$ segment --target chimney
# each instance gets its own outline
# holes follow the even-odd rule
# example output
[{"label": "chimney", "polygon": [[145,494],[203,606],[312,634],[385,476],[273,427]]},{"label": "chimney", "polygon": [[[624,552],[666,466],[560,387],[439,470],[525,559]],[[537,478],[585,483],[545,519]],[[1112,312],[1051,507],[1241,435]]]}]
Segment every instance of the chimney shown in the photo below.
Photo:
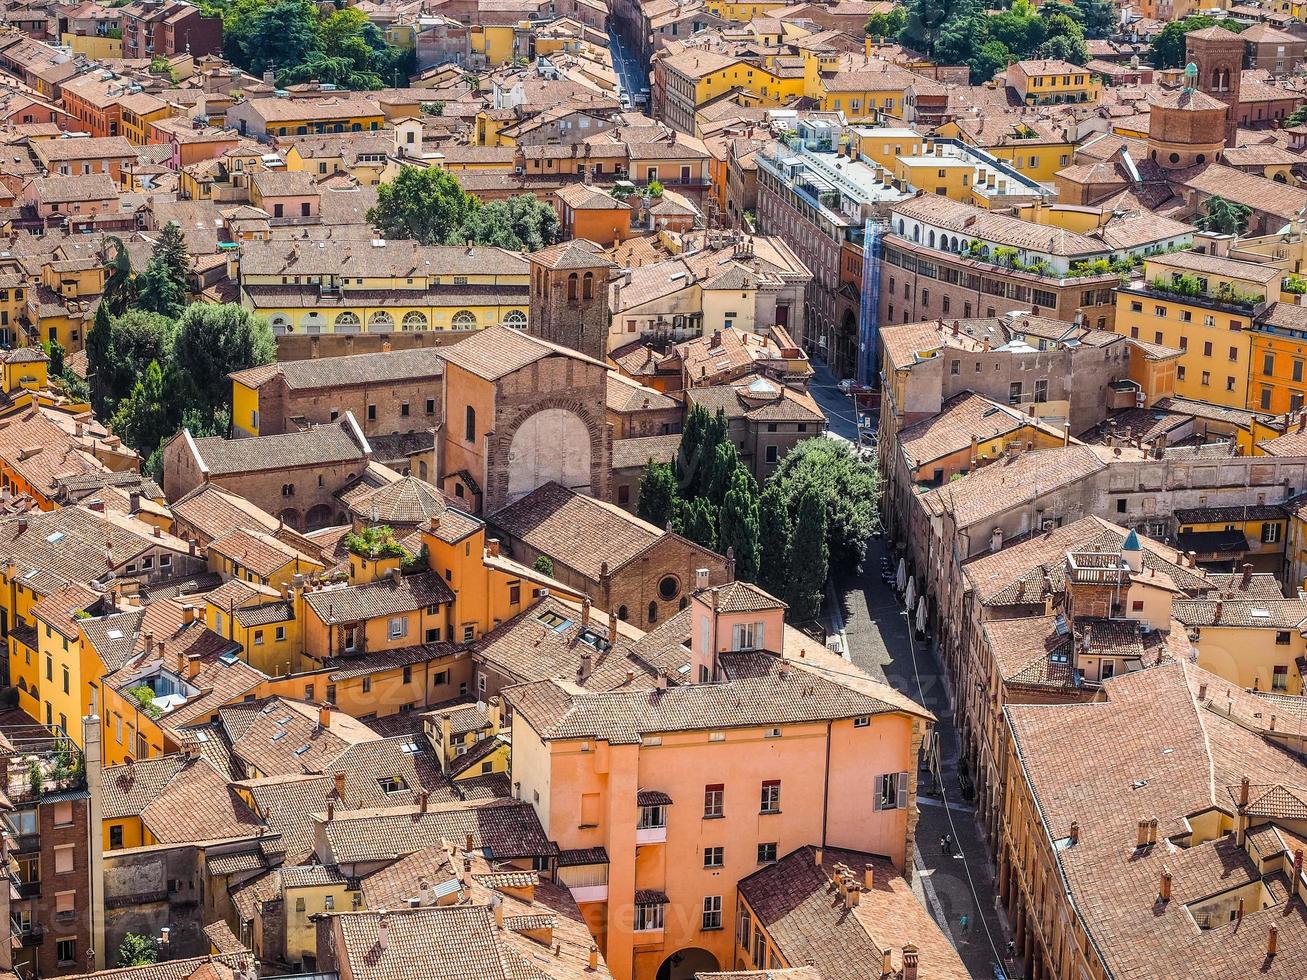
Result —
[{"label": "chimney", "polygon": [[882,978],[890,977],[894,974],[892,952],[891,948],[885,948],[882,952]]},{"label": "chimney", "polygon": [[329,729],[331,725],[331,721],[332,707],[330,702],[324,701],[319,705],[318,714],[318,724],[321,729]]},{"label": "chimney", "polygon": [[814,862],[816,866],[821,866],[823,862],[824,852],[821,847],[814,848]]},{"label": "chimney", "polygon": [[860,890],[856,885],[852,885],[846,893],[846,906],[851,909],[857,907],[860,903]]},{"label": "chimney", "polygon": [[608,628],[609,634],[608,638],[609,642],[615,644],[618,637],[618,618],[615,611],[610,608]]},{"label": "chimney", "polygon": [[500,539],[496,538],[490,538],[487,543],[490,557],[499,557],[501,544]]},{"label": "chimney", "polygon": [[909,944],[903,947],[903,980],[918,980],[919,956],[918,948],[914,945]]},{"label": "chimney", "polygon": [[388,947],[388,938],[389,924],[384,910],[381,911],[377,926],[377,946],[381,951],[385,951]]},{"label": "chimney", "polygon": [[187,679],[194,679],[199,673],[202,663],[202,658],[198,655],[188,655],[186,661],[185,675]]},{"label": "chimney", "polygon": [[474,836],[470,833],[466,835],[465,846],[465,852],[470,854],[474,848]]},{"label": "chimney", "polygon": [[496,927],[503,930],[504,922],[503,901],[496,896],[498,900],[494,902],[494,914]]},{"label": "chimney", "polygon": [[597,971],[599,967],[599,951],[597,946],[592,944],[589,949],[588,969],[592,971]]},{"label": "chimney", "polygon": [[1137,824],[1137,848],[1142,848],[1147,846],[1148,842],[1149,825],[1147,819],[1140,819]]},{"label": "chimney", "polygon": [[344,771],[334,773],[334,791],[336,795],[343,803],[346,785],[347,775]]},{"label": "chimney", "polygon": [[578,683],[584,684],[590,677],[592,669],[592,657],[588,650],[582,652],[580,659],[580,664],[577,673],[578,679]]},{"label": "chimney", "polygon": [[591,610],[591,603],[589,597],[583,597],[581,604],[581,625],[582,629],[588,628]]},{"label": "chimney", "polygon": [[334,819],[335,807],[335,802],[331,797],[327,797],[327,814],[326,818],[329,823]]},{"label": "chimney", "polygon": [[1221,623],[1223,608],[1223,600],[1218,598],[1215,605],[1213,620],[1214,625],[1218,625]]},{"label": "chimney", "polygon": [[1238,800],[1238,805],[1241,809],[1247,807],[1249,803],[1250,793],[1250,782],[1249,777],[1245,776],[1241,778]]},{"label": "chimney", "polygon": [[1173,878],[1172,874],[1167,868],[1163,867],[1160,878],[1158,900],[1164,904],[1170,902],[1172,891],[1172,882]]},{"label": "chimney", "polygon": [[1277,954],[1278,948],[1278,927],[1273,924],[1269,928],[1267,942],[1267,950],[1266,954],[1268,958],[1272,958]]},{"label": "chimney", "polygon": [[864,867],[864,881],[863,885],[864,889],[869,891],[873,889],[874,883],[874,866],[868,862]]},{"label": "chimney", "polygon": [[1078,844],[1080,833],[1079,825],[1077,821],[1072,821],[1069,832],[1069,838],[1072,845]]},{"label": "chimney", "polygon": [[1198,701],[1205,701],[1207,696],[1207,683],[1205,681],[1199,685],[1198,696]]},{"label": "chimney", "polygon": [[1236,927],[1241,924],[1244,916],[1245,904],[1245,899],[1240,897],[1236,913]]},{"label": "chimney", "polygon": [[1157,818],[1152,818],[1149,822],[1149,835],[1148,839],[1150,845],[1155,845],[1158,841],[1158,836],[1159,822]]},{"label": "chimney", "polygon": [[419,812],[424,813],[428,812],[429,795],[428,790],[423,789],[418,793]]},{"label": "chimney", "polygon": [[1240,581],[1240,590],[1245,592],[1249,590],[1252,575],[1253,567],[1251,563],[1244,563],[1242,566],[1242,573]]}]

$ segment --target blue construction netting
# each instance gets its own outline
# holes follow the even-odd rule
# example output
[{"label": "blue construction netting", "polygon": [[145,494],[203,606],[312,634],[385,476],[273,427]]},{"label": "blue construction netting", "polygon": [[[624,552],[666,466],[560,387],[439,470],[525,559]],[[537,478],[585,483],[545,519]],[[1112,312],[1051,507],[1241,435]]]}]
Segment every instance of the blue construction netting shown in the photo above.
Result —
[{"label": "blue construction netting", "polygon": [[879,222],[867,219],[864,226],[862,287],[860,299],[858,347],[857,381],[865,385],[875,385],[878,371],[878,343],[880,284],[880,262],[882,250],[882,228]]}]

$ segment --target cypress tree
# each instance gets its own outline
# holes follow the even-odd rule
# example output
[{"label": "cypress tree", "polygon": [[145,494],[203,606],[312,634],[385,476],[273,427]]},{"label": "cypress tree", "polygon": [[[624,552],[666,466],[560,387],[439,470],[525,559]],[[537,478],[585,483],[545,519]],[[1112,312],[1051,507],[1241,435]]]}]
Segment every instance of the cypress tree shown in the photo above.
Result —
[{"label": "cypress tree", "polygon": [[639,490],[638,516],[659,528],[665,528],[672,518],[678,499],[676,479],[671,464],[657,463],[651,459],[647,462],[642,475]]},{"label": "cypress tree", "polygon": [[716,508],[720,508],[737,470],[742,468],[738,453],[733,443],[726,441],[717,444],[706,471],[704,479],[700,487],[700,495],[704,497]]},{"label": "cypress tree", "polygon": [[733,548],[737,578],[746,581],[757,581],[760,542],[759,511],[754,480],[745,467],[739,465],[734,471],[720,511],[718,542],[722,550]]},{"label": "cypress tree", "polygon": [[697,498],[690,501],[681,501],[679,509],[679,518],[676,523],[682,536],[704,547],[716,550],[716,511],[705,498]]},{"label": "cypress tree", "polygon": [[790,548],[790,560],[787,572],[787,600],[791,622],[806,623],[816,619],[819,615],[828,572],[828,553],[826,539],[826,508],[814,487],[805,487],[799,497],[796,522]]},{"label": "cypress tree", "polygon": [[759,520],[760,532],[758,584],[774,596],[783,598],[787,585],[787,570],[789,563],[789,551],[792,534],[792,521],[780,485],[770,482],[759,498]]}]

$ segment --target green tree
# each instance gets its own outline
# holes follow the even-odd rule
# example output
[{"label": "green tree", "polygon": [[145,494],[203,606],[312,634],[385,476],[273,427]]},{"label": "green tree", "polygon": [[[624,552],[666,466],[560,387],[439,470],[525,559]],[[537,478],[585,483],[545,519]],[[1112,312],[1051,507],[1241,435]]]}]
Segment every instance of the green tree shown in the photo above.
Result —
[{"label": "green tree", "polygon": [[1288,118],[1285,125],[1288,127],[1293,127],[1303,125],[1307,120],[1307,103],[1298,106]]},{"label": "green tree", "polygon": [[760,549],[760,519],[756,483],[746,467],[739,465],[731,477],[729,488],[725,494],[719,516],[718,544],[722,550],[733,549],[736,576],[743,581],[756,581],[759,573]]},{"label": "green tree", "polygon": [[780,490],[797,522],[798,503],[805,489],[813,488],[827,507],[828,550],[830,562],[838,569],[856,569],[865,557],[867,542],[876,527],[879,492],[879,478],[875,465],[861,458],[846,443],[824,438],[812,438],[799,443],[787,453],[771,480]]},{"label": "green tree", "polygon": [[908,0],[905,4],[905,24],[899,35],[899,41],[905,46],[929,56],[936,55],[936,44],[944,27],[952,22],[966,18],[981,9],[976,0]]},{"label": "green tree", "polygon": [[1119,22],[1119,18],[1115,5],[1105,0],[1073,0],[1073,9],[1079,14],[1078,21],[1083,28],[1086,37],[1092,39],[1101,39],[1109,37],[1116,29]]},{"label": "green tree", "polygon": [[176,418],[172,414],[162,368],[157,361],[152,361],[141,379],[137,381],[130,395],[121,402],[110,423],[112,430],[144,458],[148,458],[175,429]]},{"label": "green tree", "polygon": [[158,956],[158,947],[156,941],[150,936],[133,933],[126,933],[117,951],[117,966],[121,968],[146,965],[157,962]]},{"label": "green tree", "polygon": [[391,239],[413,239],[426,246],[457,241],[462,227],[476,207],[476,202],[464,192],[452,175],[442,169],[410,167],[402,167],[395,181],[381,183],[377,190],[377,204],[367,212],[367,221],[375,226],[383,237]]},{"label": "green tree", "polygon": [[666,528],[674,515],[678,500],[678,491],[675,474],[671,464],[654,462],[652,459],[647,462],[642,475],[639,490],[638,516],[656,527]]},{"label": "green tree", "polygon": [[999,41],[991,40],[981,45],[969,65],[972,71],[972,77],[978,79],[992,79],[996,73],[1004,69],[1018,59],[1005,44]]},{"label": "green tree", "polygon": [[827,508],[817,487],[809,485],[798,495],[797,516],[791,542],[785,599],[789,606],[788,615],[793,623],[807,623],[818,618],[828,574],[827,521]]},{"label": "green tree", "polygon": [[165,366],[171,363],[170,345],[174,324],[168,317],[141,310],[132,310],[120,317],[110,318],[103,302],[98,308],[91,330],[87,334],[88,375],[92,383],[92,405],[102,418],[111,418],[119,402],[127,397],[153,360]]},{"label": "green tree", "polygon": [[1206,232],[1225,235],[1241,235],[1246,229],[1252,212],[1248,206],[1229,201],[1219,196],[1213,196],[1206,202],[1204,215],[1197,219],[1197,225]]},{"label": "green tree", "polygon": [[532,566],[534,570],[546,576],[552,577],[554,573],[554,566],[552,560],[549,556],[541,554],[537,557]]},{"label": "green tree", "polygon": [[758,505],[760,531],[758,584],[774,596],[783,598],[786,587],[790,545],[792,534],[792,520],[785,497],[778,484],[772,481],[762,492]]},{"label": "green tree", "polygon": [[179,225],[174,221],[169,221],[162,230],[153,248],[152,258],[161,262],[166,269],[168,274],[184,293],[189,292],[193,273],[193,266],[185,237]]},{"label": "green tree", "polygon": [[186,304],[185,294],[172,277],[165,263],[156,258],[152,258],[141,275],[136,278],[135,283],[137,294],[136,306],[140,310],[161,315],[168,318],[177,318],[185,308]]},{"label": "green tree", "polygon": [[652,178],[648,183],[645,190],[648,196],[655,199],[660,198],[664,195],[664,188],[660,181]]},{"label": "green tree", "polygon": [[706,498],[700,497],[690,501],[680,500],[677,517],[674,522],[674,528],[685,537],[704,547],[716,550],[716,533],[717,519],[716,510]]},{"label": "green tree", "polygon": [[1149,51],[1149,60],[1154,68],[1174,68],[1183,67],[1186,62],[1186,48],[1185,35],[1190,32],[1218,25],[1223,28],[1238,32],[1242,30],[1242,26],[1228,18],[1219,21],[1214,17],[1199,14],[1191,16],[1182,20],[1169,22],[1154,38]]},{"label": "green tree", "polygon": [[121,316],[135,299],[134,277],[130,257],[121,239],[116,236],[106,236],[106,244],[113,252],[104,261],[105,282],[101,297],[101,305],[106,307],[109,314],[115,316]]},{"label": "green tree", "polygon": [[554,243],[558,235],[560,225],[556,211],[532,194],[513,195],[507,201],[497,201],[476,207],[465,221],[458,236],[461,240],[514,250],[535,251]]},{"label": "green tree", "polygon": [[207,416],[230,407],[231,383],[227,376],[232,372],[273,361],[276,353],[275,341],[266,320],[235,304],[196,303],[188,307],[178,322],[173,347],[173,374],[176,384],[175,398],[180,399],[181,412],[193,409]]},{"label": "green tree", "polygon": [[52,338],[43,345],[49,359],[47,367],[48,376],[62,376],[66,369],[66,351],[57,339]]},{"label": "green tree", "polygon": [[266,3],[262,0],[239,0],[224,12],[224,54],[235,64],[256,76],[277,65],[301,65],[322,48],[317,7],[309,0],[277,0],[273,3]]},{"label": "green tree", "polygon": [[717,448],[725,440],[726,426],[725,414],[710,415],[702,405],[695,405],[688,414],[677,456],[676,473],[683,497],[690,498],[700,494],[707,483]]},{"label": "green tree", "polygon": [[742,468],[738,452],[734,444],[726,439],[717,443],[705,481],[701,487],[701,495],[707,498],[714,508],[720,508],[731,485],[736,471]]},{"label": "green tree", "polygon": [[895,5],[890,11],[873,13],[868,20],[865,26],[865,32],[868,36],[887,39],[891,41],[896,40],[907,23],[907,9],[900,5]]}]

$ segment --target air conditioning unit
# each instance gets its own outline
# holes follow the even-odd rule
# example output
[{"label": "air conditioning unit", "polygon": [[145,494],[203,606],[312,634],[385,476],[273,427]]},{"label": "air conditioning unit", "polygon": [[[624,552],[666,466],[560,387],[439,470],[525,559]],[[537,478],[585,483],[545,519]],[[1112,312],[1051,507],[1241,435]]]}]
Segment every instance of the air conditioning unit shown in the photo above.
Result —
[{"label": "air conditioning unit", "polygon": [[1056,520],[1052,519],[1046,519],[1041,522],[1041,530],[1046,532],[1054,530],[1057,526]]}]

